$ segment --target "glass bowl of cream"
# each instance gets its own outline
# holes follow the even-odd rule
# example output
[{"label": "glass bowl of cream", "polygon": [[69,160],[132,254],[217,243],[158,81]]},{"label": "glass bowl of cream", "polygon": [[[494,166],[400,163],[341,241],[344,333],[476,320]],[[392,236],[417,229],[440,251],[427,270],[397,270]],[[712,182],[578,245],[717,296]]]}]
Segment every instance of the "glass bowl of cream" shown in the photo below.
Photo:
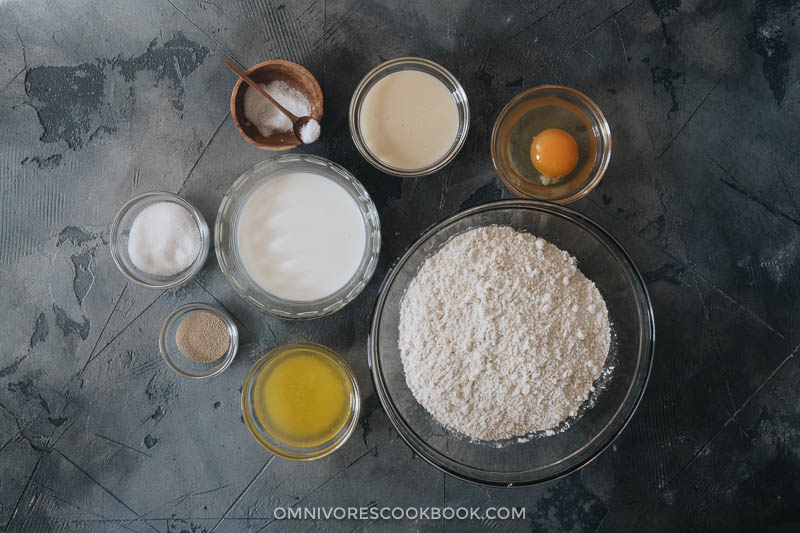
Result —
[{"label": "glass bowl of cream", "polygon": [[384,62],[373,69],[361,80],[351,99],[349,111],[349,126],[353,140],[358,150],[367,161],[382,172],[399,177],[417,177],[431,174],[442,169],[454,159],[465,143],[470,121],[469,107],[466,93],[457,79],[441,65],[426,59],[411,57],[401,57]]},{"label": "glass bowl of cream", "polygon": [[379,219],[376,207],[360,182],[344,168],[324,158],[301,154],[278,156],[257,164],[239,177],[224,196],[219,208],[215,229],[215,251],[222,271],[235,291],[249,303],[264,311],[280,317],[294,319],[312,319],[333,313],[355,299],[372,277],[377,264],[381,241]]}]

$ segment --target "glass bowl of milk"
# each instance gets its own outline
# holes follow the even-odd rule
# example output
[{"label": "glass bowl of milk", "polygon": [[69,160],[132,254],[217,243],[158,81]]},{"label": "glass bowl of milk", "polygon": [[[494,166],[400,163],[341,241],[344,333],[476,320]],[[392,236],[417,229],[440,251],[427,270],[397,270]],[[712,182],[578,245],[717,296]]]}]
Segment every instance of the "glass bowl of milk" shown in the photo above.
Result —
[{"label": "glass bowl of milk", "polygon": [[324,158],[310,155],[299,154],[274,157],[256,165],[241,175],[226,193],[220,205],[215,228],[215,251],[222,271],[236,292],[245,300],[264,311],[283,318],[310,319],[330,314],[344,307],[362,291],[375,271],[381,243],[380,224],[376,207],[360,182],[344,168]]},{"label": "glass bowl of milk", "polygon": [[373,69],[361,80],[351,99],[349,111],[349,126],[354,143],[364,158],[376,168],[387,174],[403,177],[417,177],[431,174],[442,169],[454,159],[466,141],[470,120],[467,96],[459,81],[441,65],[426,59],[411,57],[401,57],[384,62]]}]

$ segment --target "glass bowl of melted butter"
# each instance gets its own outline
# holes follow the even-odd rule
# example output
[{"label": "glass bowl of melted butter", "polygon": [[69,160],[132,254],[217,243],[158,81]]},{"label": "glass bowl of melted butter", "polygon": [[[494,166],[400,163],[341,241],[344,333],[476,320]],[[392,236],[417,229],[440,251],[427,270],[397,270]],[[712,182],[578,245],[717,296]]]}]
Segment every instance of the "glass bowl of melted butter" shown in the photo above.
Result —
[{"label": "glass bowl of melted butter", "polygon": [[609,164],[612,144],[609,124],[596,103],[579,91],[567,87],[546,85],[533,88],[518,95],[503,108],[495,121],[491,141],[491,154],[494,167],[500,179],[516,196],[565,204],[578,200],[590,192],[601,180]]},{"label": "glass bowl of melted butter", "polygon": [[242,388],[242,408],[244,421],[250,433],[260,445],[272,453],[291,460],[308,461],[324,457],[342,446],[354,431],[360,412],[360,398],[358,385],[354,374],[347,362],[331,349],[314,343],[291,343],[274,349],[266,354],[253,366]]}]

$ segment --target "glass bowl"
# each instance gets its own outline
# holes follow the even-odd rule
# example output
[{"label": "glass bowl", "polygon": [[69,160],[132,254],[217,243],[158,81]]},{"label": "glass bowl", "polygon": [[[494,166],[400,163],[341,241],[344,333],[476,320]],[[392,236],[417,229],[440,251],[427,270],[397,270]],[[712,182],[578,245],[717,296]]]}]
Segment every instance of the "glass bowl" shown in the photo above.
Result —
[{"label": "glass bowl", "polygon": [[[561,206],[533,200],[512,199],[489,203],[465,210],[434,225],[410,247],[385,277],[375,309],[368,342],[369,365],[377,394],[394,427],[413,450],[438,469],[467,481],[492,486],[532,485],[554,479],[581,468],[600,454],[622,431],[634,413],[646,387],[654,352],[654,319],[650,300],[643,280],[627,253],[612,236],[585,216]],[[416,401],[406,383],[398,342],[401,300],[408,286],[425,260],[436,252],[452,237],[473,228],[492,225],[506,225],[542,238],[575,256],[581,271],[594,282],[606,301],[612,328],[612,342],[606,365],[615,367],[608,377],[596,383],[598,392],[592,394],[574,417],[555,432],[542,432],[524,443],[515,438],[497,442],[477,442],[442,426]]]},{"label": "glass bowl", "polygon": [[[264,311],[280,317],[294,319],[312,319],[327,315],[340,309],[358,296],[373,275],[377,264],[381,241],[379,217],[375,206],[367,192],[358,180],[343,167],[324,158],[305,154],[276,156],[254,166],[239,177],[224,196],[220,205],[215,228],[215,250],[222,272],[236,292],[246,301]],[[330,179],[345,189],[355,201],[360,210],[365,227],[366,243],[362,259],[353,277],[338,291],[324,298],[311,301],[295,301],[278,298],[265,291],[253,280],[244,267],[237,247],[237,227],[241,213],[251,194],[267,180],[292,172],[308,172]]]},{"label": "glass bowl", "polygon": [[[609,124],[597,105],[583,93],[567,87],[546,85],[530,89],[516,96],[501,110],[494,124],[490,143],[492,162],[498,177],[510,191],[518,197],[545,200],[556,203],[565,204],[578,200],[588,194],[601,180],[609,164],[612,144]],[[547,128],[566,128],[562,124],[572,120],[575,130],[570,132],[582,146],[576,168],[557,183],[546,184],[530,162],[529,149],[534,135]]]},{"label": "glass bowl", "polygon": [[[238,348],[238,330],[231,316],[222,309],[205,303],[197,302],[181,306],[170,315],[165,322],[159,338],[159,346],[162,357],[169,368],[177,374],[188,379],[199,380],[207,379],[220,374],[230,366],[236,355]],[[211,363],[202,363],[196,362],[183,355],[178,346],[176,340],[177,330],[182,321],[197,312],[208,312],[220,318],[226,324],[230,339],[229,346],[223,357]]]},{"label": "glass bowl", "polygon": [[[199,210],[191,203],[176,194],[163,191],[151,191],[139,195],[126,202],[117,214],[112,224],[110,235],[111,255],[116,265],[122,274],[132,282],[150,288],[167,289],[179,287],[185,284],[195,276],[201,269],[208,255],[211,239],[209,227]],[[197,224],[201,238],[201,249],[194,262],[186,269],[172,276],[162,276],[149,274],[138,269],[133,263],[128,252],[128,240],[132,224],[140,212],[150,205],[164,201],[176,203],[188,210]]]},{"label": "glass bowl", "polygon": [[[367,73],[356,88],[350,101],[349,114],[349,125],[352,138],[358,150],[367,161],[382,172],[399,177],[416,177],[432,174],[442,169],[452,161],[461,149],[466,141],[470,120],[469,106],[466,93],[460,83],[450,72],[440,65],[427,59],[411,57],[402,57],[387,61],[377,66]],[[361,133],[360,124],[361,107],[368,92],[377,82],[392,73],[406,70],[416,70],[431,75],[444,84],[451,94],[456,103],[459,117],[458,129],[453,144],[443,157],[430,165],[415,169],[408,169],[390,166],[382,161],[370,151]]]},{"label": "glass bowl", "polygon": [[[298,342],[277,347],[266,354],[257,361],[249,373],[242,388],[242,410],[245,423],[253,438],[263,447],[272,453],[288,459],[303,461],[318,459],[330,454],[342,446],[353,433],[358,422],[361,406],[359,388],[355,375],[347,362],[331,349],[315,343]],[[299,348],[305,348],[326,357],[343,371],[347,377],[351,386],[350,411],[348,418],[338,433],[328,441],[315,446],[303,447],[286,444],[272,436],[257,418],[253,401],[254,387],[260,374],[268,368],[269,363],[278,360],[283,354]]]}]

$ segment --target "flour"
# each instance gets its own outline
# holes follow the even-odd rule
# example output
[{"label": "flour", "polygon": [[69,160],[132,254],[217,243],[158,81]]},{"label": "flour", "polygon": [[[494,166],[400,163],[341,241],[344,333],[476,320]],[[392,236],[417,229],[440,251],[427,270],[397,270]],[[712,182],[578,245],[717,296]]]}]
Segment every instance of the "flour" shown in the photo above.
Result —
[{"label": "flour", "polygon": [[402,299],[398,341],[407,384],[416,399],[438,422],[477,440],[499,440],[552,429],[576,414],[602,374],[610,346],[610,328],[606,305],[597,287],[576,268],[576,259],[548,242],[507,227],[480,227],[454,237],[424,263]]}]

